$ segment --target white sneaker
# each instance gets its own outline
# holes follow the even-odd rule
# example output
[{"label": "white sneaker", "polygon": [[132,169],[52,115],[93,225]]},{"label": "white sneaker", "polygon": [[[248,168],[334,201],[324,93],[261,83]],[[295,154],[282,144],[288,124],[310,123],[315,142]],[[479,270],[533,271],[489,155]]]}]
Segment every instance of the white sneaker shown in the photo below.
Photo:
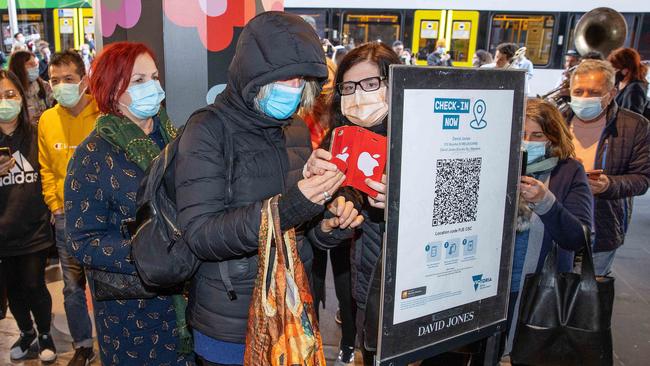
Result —
[{"label": "white sneaker", "polygon": [[52,362],[57,359],[56,349],[53,340],[49,334],[41,334],[38,336],[39,350],[40,348],[39,355],[39,359],[43,362]]}]

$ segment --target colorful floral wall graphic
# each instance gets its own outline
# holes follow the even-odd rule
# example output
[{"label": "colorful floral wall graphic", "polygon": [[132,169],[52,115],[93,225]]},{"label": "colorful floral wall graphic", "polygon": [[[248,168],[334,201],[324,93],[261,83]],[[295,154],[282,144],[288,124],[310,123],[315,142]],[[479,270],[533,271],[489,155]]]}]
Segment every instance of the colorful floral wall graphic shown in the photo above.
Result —
[{"label": "colorful floral wall graphic", "polygon": [[118,25],[123,28],[131,28],[137,24],[140,18],[142,9],[141,6],[141,0],[103,0],[100,2],[102,37],[110,37],[114,32]]},{"label": "colorful floral wall graphic", "polygon": [[[204,46],[210,51],[216,52],[227,48],[232,41],[234,33],[234,27],[242,27],[258,12],[256,8],[256,0],[164,0],[163,6],[166,17],[175,24],[182,27],[195,27]],[[263,10],[283,10],[283,0],[262,0]]]}]

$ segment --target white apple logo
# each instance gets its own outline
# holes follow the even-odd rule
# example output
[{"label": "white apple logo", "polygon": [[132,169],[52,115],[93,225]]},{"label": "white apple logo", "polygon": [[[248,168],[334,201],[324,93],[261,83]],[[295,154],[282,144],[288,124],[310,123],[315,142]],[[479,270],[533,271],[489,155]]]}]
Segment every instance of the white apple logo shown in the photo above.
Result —
[{"label": "white apple logo", "polygon": [[374,170],[379,164],[376,158],[380,157],[379,153],[371,156],[368,152],[364,152],[360,154],[357,162],[358,169],[363,172],[366,177],[372,176]]},{"label": "white apple logo", "polygon": [[342,151],[342,153],[341,154],[337,154],[336,157],[337,158],[343,161],[343,162],[347,162],[348,156],[349,158],[349,153],[347,153],[348,147],[345,147]]}]

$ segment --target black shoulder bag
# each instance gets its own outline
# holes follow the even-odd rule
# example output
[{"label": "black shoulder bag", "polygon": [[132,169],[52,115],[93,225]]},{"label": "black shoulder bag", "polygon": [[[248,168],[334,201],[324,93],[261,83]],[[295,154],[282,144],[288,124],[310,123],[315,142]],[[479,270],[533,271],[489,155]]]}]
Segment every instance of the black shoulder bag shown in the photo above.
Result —
[{"label": "black shoulder bag", "polygon": [[584,256],[582,266],[582,273],[557,273],[557,243],[546,257],[542,272],[527,275],[524,284],[511,357],[513,364],[556,366],[582,365],[599,366],[613,365],[613,353],[611,327],[611,319],[614,297],[614,277],[595,277],[589,231],[585,230]]}]

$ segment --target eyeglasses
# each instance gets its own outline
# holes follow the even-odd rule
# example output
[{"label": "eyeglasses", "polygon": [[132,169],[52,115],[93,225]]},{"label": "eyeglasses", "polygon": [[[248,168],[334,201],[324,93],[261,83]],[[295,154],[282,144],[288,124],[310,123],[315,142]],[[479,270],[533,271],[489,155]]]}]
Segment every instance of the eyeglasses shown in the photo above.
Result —
[{"label": "eyeglasses", "polygon": [[337,84],[337,89],[341,95],[349,95],[354,94],[359,85],[363,91],[369,92],[377,90],[382,86],[382,81],[387,78],[383,77],[372,77],[366,78],[356,82],[354,81],[350,81],[344,82]]},{"label": "eyeglasses", "polygon": [[15,90],[7,90],[3,92],[0,92],[0,99],[19,99],[19,93]]}]

